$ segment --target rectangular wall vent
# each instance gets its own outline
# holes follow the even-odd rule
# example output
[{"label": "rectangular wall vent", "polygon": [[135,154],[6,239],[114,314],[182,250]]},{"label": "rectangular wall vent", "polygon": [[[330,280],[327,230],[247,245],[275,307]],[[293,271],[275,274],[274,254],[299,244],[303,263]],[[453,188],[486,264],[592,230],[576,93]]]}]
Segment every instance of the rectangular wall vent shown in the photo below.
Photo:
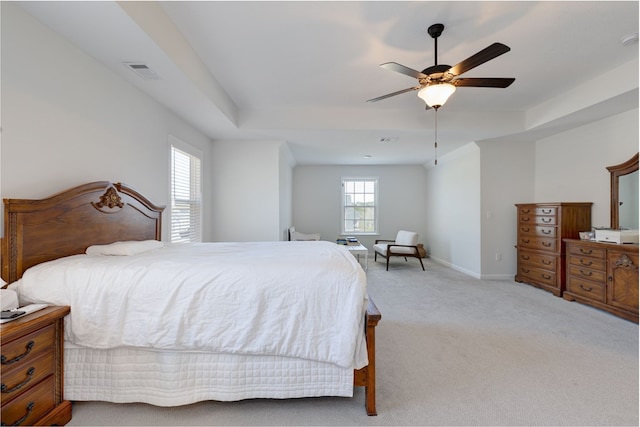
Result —
[{"label": "rectangular wall vent", "polygon": [[141,62],[122,62],[126,67],[133,71],[142,78],[146,80],[155,80],[159,79],[158,74],[145,64]]}]

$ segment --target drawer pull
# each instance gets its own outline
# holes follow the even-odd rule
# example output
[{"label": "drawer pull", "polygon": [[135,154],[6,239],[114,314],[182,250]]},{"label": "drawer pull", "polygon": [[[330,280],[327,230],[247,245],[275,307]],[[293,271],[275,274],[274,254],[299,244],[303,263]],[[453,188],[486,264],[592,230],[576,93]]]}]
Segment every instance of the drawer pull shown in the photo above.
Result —
[{"label": "drawer pull", "polygon": [[552,263],[551,261],[543,260],[541,260],[542,264],[547,265],[551,265]]},{"label": "drawer pull", "polygon": [[529,232],[530,230],[530,228],[528,227],[523,227],[520,229],[524,232]]},{"label": "drawer pull", "polygon": [[21,383],[9,389],[3,382],[0,386],[0,391],[3,393],[11,393],[17,390],[18,390],[28,383],[32,378],[35,371],[35,367],[31,367],[27,372],[27,378]]},{"label": "drawer pull", "polygon": [[544,223],[551,223],[553,219],[551,218],[541,218],[541,221]]},{"label": "drawer pull", "polygon": [[529,217],[523,217],[522,220],[523,222],[527,222],[531,220],[530,219]]},{"label": "drawer pull", "polygon": [[589,271],[586,272],[582,270],[580,270],[580,273],[585,276],[590,277],[588,276],[592,276],[593,273]]},{"label": "drawer pull", "polygon": [[591,261],[585,262],[584,260],[580,259],[580,263],[585,266],[590,266],[594,263]]},{"label": "drawer pull", "polygon": [[26,411],[27,411],[25,415],[11,424],[7,424],[3,422],[0,424],[3,426],[11,425],[12,426],[18,426],[22,424],[31,414],[35,405],[35,402],[31,401],[26,407]]},{"label": "drawer pull", "polygon": [[581,284],[578,286],[585,291],[590,292],[594,289],[592,287],[588,287],[588,288],[584,286]]},{"label": "drawer pull", "polygon": [[553,213],[552,212],[552,210],[550,209],[542,209],[542,213],[547,214]]},{"label": "drawer pull", "polygon": [[530,211],[530,209],[526,208],[524,208],[520,211],[523,213],[529,213]]},{"label": "drawer pull", "polygon": [[551,279],[551,276],[545,274],[541,274],[541,277],[547,280]]},{"label": "drawer pull", "polygon": [[521,270],[525,273],[529,273],[531,271],[529,270],[524,268]]},{"label": "drawer pull", "polygon": [[25,353],[14,358],[9,360],[3,355],[0,356],[0,363],[3,365],[7,365],[12,364],[19,361],[29,354],[35,345],[35,342],[31,340],[27,344]]},{"label": "drawer pull", "polygon": [[522,239],[522,242],[525,243],[530,243],[530,240],[528,239]]},{"label": "drawer pull", "polygon": [[520,257],[524,260],[528,260],[531,258],[527,255],[523,255]]},{"label": "drawer pull", "polygon": [[580,248],[580,252],[584,254],[592,254],[592,249],[587,249],[585,250],[584,248]]},{"label": "drawer pull", "polygon": [[542,245],[546,247],[551,247],[552,245],[552,243],[548,242],[541,242]]},{"label": "drawer pull", "polygon": [[552,233],[552,230],[548,229],[543,229],[540,231],[544,234],[549,235]]}]

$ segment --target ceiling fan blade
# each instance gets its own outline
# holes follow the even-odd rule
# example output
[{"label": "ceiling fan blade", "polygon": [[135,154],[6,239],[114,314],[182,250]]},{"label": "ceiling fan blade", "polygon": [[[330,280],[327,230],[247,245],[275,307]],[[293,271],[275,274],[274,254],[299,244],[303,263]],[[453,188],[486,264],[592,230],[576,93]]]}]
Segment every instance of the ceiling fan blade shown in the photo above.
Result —
[{"label": "ceiling fan blade", "polygon": [[501,88],[505,88],[511,85],[515,80],[515,78],[461,78],[450,82],[456,86],[463,87],[482,87]]},{"label": "ceiling fan blade", "polygon": [[375,102],[407,92],[416,90],[420,89],[420,86],[416,86],[418,87],[413,87],[405,89],[395,92],[391,93],[375,98],[367,100],[366,102]]},{"label": "ceiling fan blade", "polygon": [[397,63],[395,62],[389,62],[379,65],[384,69],[400,73],[417,79],[426,78],[426,75],[418,71]]},{"label": "ceiling fan blade", "polygon": [[453,75],[458,76],[490,60],[510,51],[509,47],[501,43],[494,43],[486,48],[459,63],[451,68],[450,71]]}]

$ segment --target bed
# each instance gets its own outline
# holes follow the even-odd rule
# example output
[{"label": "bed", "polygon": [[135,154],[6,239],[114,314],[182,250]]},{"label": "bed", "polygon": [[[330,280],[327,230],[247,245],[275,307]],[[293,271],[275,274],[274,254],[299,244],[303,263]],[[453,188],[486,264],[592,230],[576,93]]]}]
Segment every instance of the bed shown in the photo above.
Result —
[{"label": "bed", "polygon": [[[103,255],[100,250],[114,248],[114,242],[136,245],[161,240],[163,206],[157,206],[125,184],[102,181],[82,185],[41,200],[4,199],[4,237],[2,241],[2,278],[28,302],[71,305],[71,314],[65,318],[64,387],[65,398],[71,400],[97,400],[121,403],[142,402],[162,406],[183,405],[205,400],[229,401],[256,398],[278,399],[323,396],[352,396],[354,386],[365,387],[365,407],[368,415],[376,415],[375,386],[375,328],[382,316],[366,293],[366,279],[360,267],[345,249],[328,242],[275,242],[217,243],[195,245],[186,252],[185,246],[159,244],[151,249],[121,256]],[[243,284],[234,276],[223,288],[226,293],[203,297],[214,292],[199,287],[195,290],[182,282],[194,284],[180,276],[185,267],[177,266],[178,276],[171,277],[172,288],[158,288],[157,295],[187,296],[188,309],[174,307],[159,299],[152,304],[143,304],[134,300],[122,278],[140,275],[112,267],[111,261],[132,265],[166,265],[187,258],[201,260],[197,271],[205,271],[211,263],[201,261],[210,256],[222,257],[224,265],[244,265],[252,280]],[[336,279],[346,281],[351,273],[354,290],[340,296],[340,300],[349,300],[352,308],[322,311],[318,301],[337,291],[320,292],[321,286],[331,286],[330,271],[351,271]],[[128,318],[113,320],[113,324],[134,324],[152,319],[156,329],[132,342],[132,329],[111,333],[109,309],[129,314]],[[236,283],[248,296],[238,310],[247,316],[233,318],[233,311],[221,312],[228,304],[209,311],[217,313],[207,325],[207,307],[213,307],[217,300],[238,303],[238,296],[228,296]],[[267,303],[252,299],[264,293],[289,295],[292,288],[283,288],[288,281],[296,283],[295,298],[277,298],[274,312]],[[72,274],[84,269],[95,289],[85,291]],[[272,319],[282,313],[292,313],[285,325],[297,324],[295,328],[278,328]],[[228,328],[258,316],[260,320],[243,326],[242,333],[235,333]],[[307,315],[294,306],[282,310],[292,300],[305,300]],[[306,262],[307,278],[301,279],[294,267]],[[309,341],[295,340],[291,331],[309,327],[300,336]],[[153,270],[158,278],[171,275],[171,271]],[[95,301],[93,310],[88,310],[87,297]],[[97,254],[86,255],[88,247],[99,250]],[[188,319],[181,322],[160,322],[164,319]],[[214,270],[210,273],[217,277],[227,273]],[[48,279],[60,276],[60,285]],[[332,338],[318,345],[323,336]],[[320,260],[326,258],[333,264],[323,264]],[[82,326],[95,322],[94,329]],[[100,265],[84,264],[90,259]],[[147,302],[150,294],[140,293]],[[349,310],[359,315],[346,315]]]}]

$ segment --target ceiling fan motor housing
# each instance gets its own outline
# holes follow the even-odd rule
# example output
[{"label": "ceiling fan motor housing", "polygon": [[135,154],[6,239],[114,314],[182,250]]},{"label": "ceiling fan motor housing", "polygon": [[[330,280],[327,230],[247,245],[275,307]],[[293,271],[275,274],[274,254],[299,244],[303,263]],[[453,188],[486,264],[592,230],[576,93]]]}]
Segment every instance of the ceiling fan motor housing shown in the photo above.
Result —
[{"label": "ceiling fan motor housing", "polygon": [[436,38],[440,36],[442,33],[444,29],[444,25],[440,23],[439,23],[431,25],[428,29],[428,33],[432,38]]}]

